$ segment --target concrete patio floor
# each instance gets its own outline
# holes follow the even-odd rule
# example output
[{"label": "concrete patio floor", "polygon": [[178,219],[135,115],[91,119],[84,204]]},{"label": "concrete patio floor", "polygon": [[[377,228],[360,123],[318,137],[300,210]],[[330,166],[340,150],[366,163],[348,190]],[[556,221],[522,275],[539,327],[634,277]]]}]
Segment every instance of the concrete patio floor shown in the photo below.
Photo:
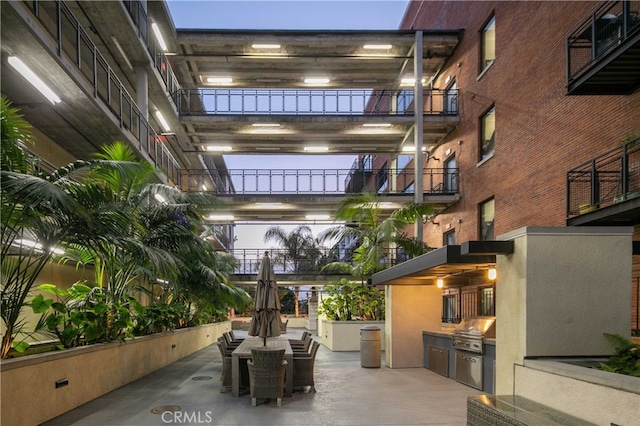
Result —
[{"label": "concrete patio floor", "polygon": [[[129,425],[133,426],[173,424],[256,425],[466,425],[466,397],[482,393],[422,368],[399,369],[379,368],[361,368],[359,352],[332,352],[322,345],[318,351],[315,367],[315,378],[317,393],[294,392],[292,397],[283,399],[281,408],[272,399],[252,408],[249,394],[234,399],[230,392],[220,393],[221,357],[215,344],[52,420],[44,425]],[[287,337],[299,338],[303,329],[288,329]],[[241,331],[235,334],[241,338],[247,334]],[[86,366],[83,368],[99,368],[99,366]]]}]

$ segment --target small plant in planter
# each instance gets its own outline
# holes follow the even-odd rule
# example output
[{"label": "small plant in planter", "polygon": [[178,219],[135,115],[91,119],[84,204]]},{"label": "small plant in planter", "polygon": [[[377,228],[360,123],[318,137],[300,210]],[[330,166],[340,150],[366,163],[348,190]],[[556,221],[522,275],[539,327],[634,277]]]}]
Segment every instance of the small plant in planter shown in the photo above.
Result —
[{"label": "small plant in planter", "polygon": [[609,372],[628,375],[636,377],[640,377],[640,345],[635,344],[621,336],[616,334],[605,333],[605,336],[611,340],[616,344],[616,350],[615,354],[611,356],[607,362],[601,364],[601,369]]}]

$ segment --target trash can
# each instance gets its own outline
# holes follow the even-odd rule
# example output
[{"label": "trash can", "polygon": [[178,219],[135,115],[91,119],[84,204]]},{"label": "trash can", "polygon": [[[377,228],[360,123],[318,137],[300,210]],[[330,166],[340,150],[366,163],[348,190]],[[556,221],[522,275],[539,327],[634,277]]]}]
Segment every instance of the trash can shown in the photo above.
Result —
[{"label": "trash can", "polygon": [[363,326],[360,330],[361,341],[360,342],[361,364],[362,367],[375,368],[379,368],[381,365],[381,336],[380,327],[370,325],[368,326]]}]

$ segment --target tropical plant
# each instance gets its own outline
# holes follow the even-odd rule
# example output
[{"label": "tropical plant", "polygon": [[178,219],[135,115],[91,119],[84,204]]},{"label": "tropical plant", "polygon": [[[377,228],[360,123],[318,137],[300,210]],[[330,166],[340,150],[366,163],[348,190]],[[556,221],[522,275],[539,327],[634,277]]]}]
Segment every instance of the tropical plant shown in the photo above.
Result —
[{"label": "tropical plant", "polygon": [[343,200],[340,204],[335,216],[336,220],[343,220],[347,222],[347,226],[333,227],[322,232],[319,236],[319,241],[324,242],[330,240],[341,242],[355,241],[357,245],[350,263],[344,262],[334,262],[325,266],[323,270],[349,273],[363,281],[374,273],[387,268],[390,262],[389,255],[390,250],[395,247],[400,247],[404,249],[405,253],[416,256],[431,249],[423,242],[408,236],[405,231],[407,226],[433,213],[433,207],[428,204],[410,203],[386,216],[380,205],[381,202],[375,193],[363,193]]},{"label": "tropical plant", "polygon": [[320,304],[318,308],[318,313],[325,316],[331,320],[345,321],[358,320],[384,320],[385,314],[384,293],[379,291],[376,287],[368,286],[342,278],[338,281],[330,285],[324,287],[325,296]]},{"label": "tropical plant", "polygon": [[616,351],[605,363],[601,363],[601,369],[605,371],[633,376],[636,377],[640,377],[640,345],[636,344],[625,338],[617,334],[613,334],[605,333],[604,335],[614,343]]},{"label": "tropical plant", "polygon": [[319,262],[322,258],[322,251],[309,226],[305,225],[300,225],[288,233],[281,226],[272,226],[267,229],[264,236],[264,242],[274,241],[284,251],[274,254],[274,262],[280,262],[286,265],[292,265],[292,272],[296,273],[301,272],[318,271]]}]

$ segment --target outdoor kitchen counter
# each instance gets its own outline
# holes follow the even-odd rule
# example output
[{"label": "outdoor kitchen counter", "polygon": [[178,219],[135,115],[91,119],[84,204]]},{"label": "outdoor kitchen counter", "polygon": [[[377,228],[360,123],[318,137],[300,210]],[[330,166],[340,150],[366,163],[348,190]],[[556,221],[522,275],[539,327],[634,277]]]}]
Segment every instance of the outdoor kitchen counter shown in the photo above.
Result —
[{"label": "outdoor kitchen counter", "polygon": [[[431,330],[427,331],[422,331],[423,345],[423,356],[424,368],[428,369],[444,376],[455,380],[456,376],[456,349],[453,348],[453,330]],[[493,393],[494,385],[495,351],[495,338],[483,338],[484,351],[483,358],[483,391]]]}]

